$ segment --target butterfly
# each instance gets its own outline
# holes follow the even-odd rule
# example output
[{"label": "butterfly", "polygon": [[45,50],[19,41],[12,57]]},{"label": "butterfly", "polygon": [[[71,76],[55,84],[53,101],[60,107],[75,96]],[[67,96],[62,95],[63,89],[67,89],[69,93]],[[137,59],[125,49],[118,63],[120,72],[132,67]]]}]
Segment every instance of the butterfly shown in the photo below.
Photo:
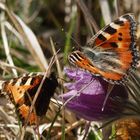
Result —
[{"label": "butterfly", "polygon": [[27,74],[24,74],[23,76],[2,82],[2,92],[9,98],[11,102],[15,105],[17,114],[22,123],[22,125],[26,125],[24,124],[30,125],[37,124],[38,118],[39,118],[45,115],[48,109],[49,105],[50,99],[54,94],[55,90],[58,85],[58,82],[56,78],[54,73],[51,73],[49,77],[46,77],[44,82],[39,93],[34,106],[33,109],[29,115],[29,113],[31,105],[36,93],[37,93],[38,87],[39,87],[44,75],[43,75],[40,73],[31,73]]},{"label": "butterfly", "polygon": [[139,58],[139,54],[136,45],[136,27],[137,27],[135,19],[133,14],[129,13],[129,14],[122,15],[122,16],[112,22],[100,31],[90,39],[85,47],[83,47],[81,51],[77,50],[71,53],[68,57],[69,61],[73,64],[92,73],[93,75],[100,76],[107,81],[114,84],[119,84],[124,82],[128,74],[128,72],[135,68],[137,64]]}]

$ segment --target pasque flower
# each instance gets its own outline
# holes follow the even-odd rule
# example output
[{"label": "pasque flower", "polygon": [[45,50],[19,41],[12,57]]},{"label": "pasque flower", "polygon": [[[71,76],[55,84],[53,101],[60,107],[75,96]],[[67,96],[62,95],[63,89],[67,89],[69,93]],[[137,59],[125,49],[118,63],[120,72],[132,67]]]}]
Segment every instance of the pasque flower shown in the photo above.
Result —
[{"label": "pasque flower", "polygon": [[[128,98],[127,92],[125,90],[122,86],[114,86],[114,87],[105,105],[104,109],[101,108],[103,108],[103,104],[108,90],[108,83],[100,78],[96,77],[85,71],[74,69],[66,68],[65,71],[66,75],[73,81],[65,84],[66,89],[69,91],[59,97],[63,98],[64,99],[62,100],[67,102],[66,107],[76,113],[77,115],[78,116],[90,121],[101,121],[117,117],[115,116],[120,116],[122,111],[124,110],[123,106],[127,100]],[[70,100],[68,99],[73,98]]]}]

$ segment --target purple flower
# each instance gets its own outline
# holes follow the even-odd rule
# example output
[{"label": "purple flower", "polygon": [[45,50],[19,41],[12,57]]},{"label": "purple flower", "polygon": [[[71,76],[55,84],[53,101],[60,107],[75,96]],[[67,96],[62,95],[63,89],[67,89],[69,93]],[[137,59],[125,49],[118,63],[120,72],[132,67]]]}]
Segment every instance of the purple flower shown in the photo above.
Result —
[{"label": "purple flower", "polygon": [[65,85],[68,90],[68,92],[60,96],[62,98],[63,96],[63,100],[66,101],[72,97],[73,97],[71,101],[70,99],[66,105],[66,107],[76,113],[77,115],[78,116],[90,121],[101,121],[109,119],[120,115],[120,114],[123,109],[122,104],[124,103],[119,103],[115,101],[115,98],[123,99],[123,101],[127,99],[128,98],[127,93],[126,93],[124,88],[120,86],[115,86],[112,91],[105,105],[104,111],[103,109],[102,111],[103,103],[104,101],[106,96],[108,87],[108,83],[100,78],[94,77],[91,74],[81,70],[74,69],[70,69],[66,68],[65,71],[66,75],[74,82],[65,83]]}]

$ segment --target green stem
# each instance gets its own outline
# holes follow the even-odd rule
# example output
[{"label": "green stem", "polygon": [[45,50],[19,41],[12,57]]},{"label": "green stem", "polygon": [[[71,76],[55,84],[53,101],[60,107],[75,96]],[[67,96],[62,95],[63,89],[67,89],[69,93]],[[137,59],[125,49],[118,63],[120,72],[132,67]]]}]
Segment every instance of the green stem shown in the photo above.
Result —
[{"label": "green stem", "polygon": [[67,58],[68,54],[71,49],[71,39],[72,33],[74,29],[76,20],[76,12],[73,17],[71,19],[70,26],[68,32],[66,36],[66,39],[64,51],[64,64],[68,63],[67,62]]}]

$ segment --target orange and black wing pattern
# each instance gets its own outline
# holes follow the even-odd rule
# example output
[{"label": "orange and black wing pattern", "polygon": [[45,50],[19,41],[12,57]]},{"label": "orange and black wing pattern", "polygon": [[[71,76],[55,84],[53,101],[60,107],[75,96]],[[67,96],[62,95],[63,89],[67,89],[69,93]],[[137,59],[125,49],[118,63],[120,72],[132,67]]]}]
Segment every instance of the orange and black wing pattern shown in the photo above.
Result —
[{"label": "orange and black wing pattern", "polygon": [[39,92],[37,99],[33,108],[32,112],[29,115],[31,105],[35,95],[37,92],[39,86],[43,78],[43,75],[39,74],[27,74],[21,77],[10,80],[3,83],[3,90],[9,98],[11,102],[15,105],[18,116],[22,123],[22,125],[26,125],[24,124],[30,125],[37,124],[38,118],[46,114],[49,105],[50,99],[54,94],[55,90],[58,85],[57,79],[56,78],[54,74],[53,73],[48,77],[46,77],[44,82]]},{"label": "orange and black wing pattern", "polygon": [[131,69],[136,67],[138,59],[139,59],[139,54],[136,45],[136,24],[135,19],[133,14],[127,14],[120,17],[113,22],[108,25],[103,29],[101,30],[94,36],[89,40],[87,46],[83,47],[81,51],[75,51],[70,54],[69,57],[70,62],[90,72],[94,75],[100,76],[104,78],[106,80],[112,83],[118,84],[122,83],[122,82],[128,73]]}]

